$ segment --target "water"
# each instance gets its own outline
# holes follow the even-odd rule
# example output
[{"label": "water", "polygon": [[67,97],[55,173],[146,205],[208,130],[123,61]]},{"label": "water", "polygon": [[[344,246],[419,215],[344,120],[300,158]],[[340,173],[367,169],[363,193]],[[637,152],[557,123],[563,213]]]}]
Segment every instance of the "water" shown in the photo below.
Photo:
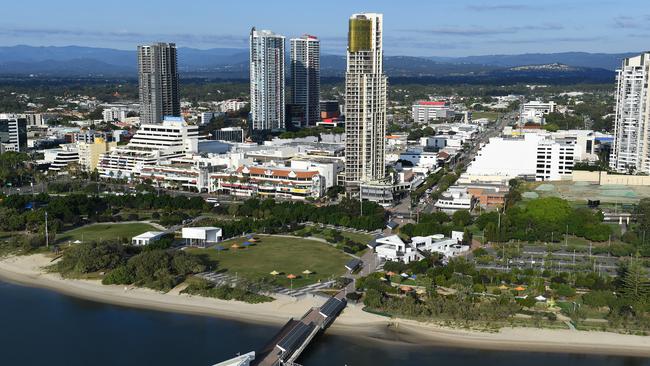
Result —
[{"label": "water", "polygon": [[[76,299],[47,290],[26,287],[0,282],[0,365],[63,365],[67,366],[166,365],[208,366],[233,356],[235,352],[245,352],[260,348],[278,328],[205,317],[127,308]],[[650,366],[650,360],[638,358],[513,352],[482,351],[414,345],[407,345],[326,334],[320,337],[299,361],[305,366],[366,365],[378,366],[391,365],[448,365],[467,366],[474,365],[525,366]]]}]

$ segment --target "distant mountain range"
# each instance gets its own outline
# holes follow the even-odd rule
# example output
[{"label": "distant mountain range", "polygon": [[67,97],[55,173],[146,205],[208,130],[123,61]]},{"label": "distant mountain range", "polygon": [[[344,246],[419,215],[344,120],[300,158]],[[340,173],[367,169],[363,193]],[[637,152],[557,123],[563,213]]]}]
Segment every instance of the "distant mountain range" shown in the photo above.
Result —
[{"label": "distant mountain range", "polygon": [[[608,54],[600,53],[569,52],[565,53],[473,56],[465,57],[427,57],[387,56],[384,61],[386,73],[393,79],[414,78],[437,80],[495,80],[503,78],[523,81],[563,77],[573,80],[592,82],[607,82],[613,79],[613,72],[620,64],[622,59],[635,53]],[[75,46],[57,47],[37,47],[20,45],[9,47],[0,47],[0,75],[24,76],[32,74],[44,77],[109,77],[136,78],[136,51]],[[227,79],[248,79],[248,49],[218,48],[204,50],[189,48],[178,48],[180,77],[220,78]],[[345,57],[338,55],[321,55],[321,73],[323,77],[343,77],[345,68]]]}]

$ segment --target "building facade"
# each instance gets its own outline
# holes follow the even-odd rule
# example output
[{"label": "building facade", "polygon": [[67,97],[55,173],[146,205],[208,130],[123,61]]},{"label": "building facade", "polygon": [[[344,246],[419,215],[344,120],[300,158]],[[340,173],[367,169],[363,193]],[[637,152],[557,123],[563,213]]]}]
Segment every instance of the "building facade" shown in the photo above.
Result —
[{"label": "building facade", "polygon": [[266,30],[257,31],[254,27],[250,34],[250,78],[251,120],[253,130],[279,130],[285,128],[285,37]]},{"label": "building facade", "polygon": [[85,170],[91,172],[97,169],[100,156],[117,147],[117,142],[109,142],[105,139],[100,137],[96,137],[93,142],[77,142],[77,147],[79,158],[79,165]]},{"label": "building facade", "polygon": [[177,68],[177,51],[174,43],[158,43],[151,45],[144,45],[138,46],[139,93],[140,103],[140,120],[142,124],[161,124],[165,116],[180,116],[179,78]]},{"label": "building facade", "polygon": [[297,127],[315,126],[320,119],[320,46],[320,41],[316,37],[309,35],[305,35],[299,38],[290,39],[291,45],[291,104],[302,106],[302,116],[300,123]]},{"label": "building facade", "polygon": [[345,85],[345,119],[346,141],[346,161],[345,178],[346,184],[353,192],[360,184],[385,181],[386,177],[385,158],[386,115],[387,99],[387,78],[383,70],[383,49],[382,44],[383,22],[383,14],[367,13],[365,14],[354,14],[349,20],[346,78]]},{"label": "building facade", "polygon": [[543,124],[545,121],[545,115],[556,112],[556,104],[552,101],[548,102],[536,101],[532,101],[522,104],[520,112],[520,124],[528,123],[532,123]]},{"label": "building facade", "polygon": [[225,127],[214,131],[213,133],[215,140],[231,142],[239,143],[243,143],[245,139],[245,131],[240,127]]},{"label": "building facade", "polygon": [[627,58],[623,61],[621,69],[617,70],[617,81],[614,136],[615,136],[610,155],[610,168],[620,173],[641,173],[650,174],[650,151],[649,147],[650,139],[650,124],[650,93],[648,87],[648,80],[650,73],[650,51],[635,57]]},{"label": "building facade", "polygon": [[155,165],[162,161],[181,156],[188,153],[196,153],[198,149],[198,127],[194,125],[189,125],[183,121],[181,117],[167,117],[162,124],[156,124],[142,125],[127,145],[116,147],[108,153],[101,155],[98,164],[98,171],[103,178],[131,179],[138,176],[145,166]]},{"label": "building facade", "polygon": [[243,166],[232,172],[215,173],[210,175],[210,191],[245,197],[255,196],[301,200],[312,198],[316,199],[322,197],[325,191],[325,181],[317,170],[304,170],[292,168],[260,166]]},{"label": "building facade", "polygon": [[0,114],[0,152],[10,151],[19,152],[24,152],[27,148],[27,119],[20,116],[9,114]]},{"label": "building facade", "polygon": [[48,171],[56,173],[65,173],[67,167],[72,166],[71,164],[79,164],[79,154],[76,143],[71,143],[69,144],[62,144],[59,148],[46,150],[50,156],[46,156],[46,160],[51,161]]},{"label": "building facade", "polygon": [[417,101],[412,107],[412,117],[415,122],[420,123],[428,123],[432,120],[444,119],[454,117],[455,113],[448,105],[445,101]]}]

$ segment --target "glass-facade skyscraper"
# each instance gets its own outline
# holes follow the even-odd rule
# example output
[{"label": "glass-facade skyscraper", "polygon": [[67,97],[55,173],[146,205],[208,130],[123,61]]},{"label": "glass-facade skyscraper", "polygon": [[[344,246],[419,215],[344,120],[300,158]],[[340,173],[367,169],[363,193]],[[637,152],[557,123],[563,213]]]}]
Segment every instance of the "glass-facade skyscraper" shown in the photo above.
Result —
[{"label": "glass-facade skyscraper", "polygon": [[347,54],[347,66],[345,79],[345,108],[346,154],[345,175],[346,186],[353,189],[363,184],[380,184],[386,180],[385,153],[386,118],[387,98],[387,78],[383,70],[383,49],[382,45],[383,15],[374,13],[353,14],[349,21],[348,43]]},{"label": "glass-facade skyscraper", "polygon": [[177,51],[174,43],[158,43],[151,45],[144,45],[138,46],[139,93],[140,105],[140,124],[161,124],[165,116],[171,116],[180,117],[179,78],[177,68]]},{"label": "glass-facade skyscraper", "polygon": [[320,95],[320,41],[316,37],[309,35],[301,36],[303,37],[291,39],[291,104],[295,106],[301,106],[301,115],[297,127],[302,127],[315,126],[316,122],[320,121],[320,107],[319,103]]},{"label": "glass-facade skyscraper", "polygon": [[251,121],[253,130],[279,130],[285,128],[285,37],[266,30],[257,30],[253,27],[250,34],[250,93]]}]

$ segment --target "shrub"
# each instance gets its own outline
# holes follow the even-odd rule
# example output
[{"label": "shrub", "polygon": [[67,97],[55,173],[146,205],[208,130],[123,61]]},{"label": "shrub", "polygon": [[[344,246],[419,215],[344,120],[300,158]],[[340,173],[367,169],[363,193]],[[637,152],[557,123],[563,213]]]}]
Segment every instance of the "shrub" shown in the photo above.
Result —
[{"label": "shrub", "polygon": [[102,284],[107,285],[112,285],[133,284],[134,279],[132,274],[127,267],[123,265],[109,272],[102,280]]}]

